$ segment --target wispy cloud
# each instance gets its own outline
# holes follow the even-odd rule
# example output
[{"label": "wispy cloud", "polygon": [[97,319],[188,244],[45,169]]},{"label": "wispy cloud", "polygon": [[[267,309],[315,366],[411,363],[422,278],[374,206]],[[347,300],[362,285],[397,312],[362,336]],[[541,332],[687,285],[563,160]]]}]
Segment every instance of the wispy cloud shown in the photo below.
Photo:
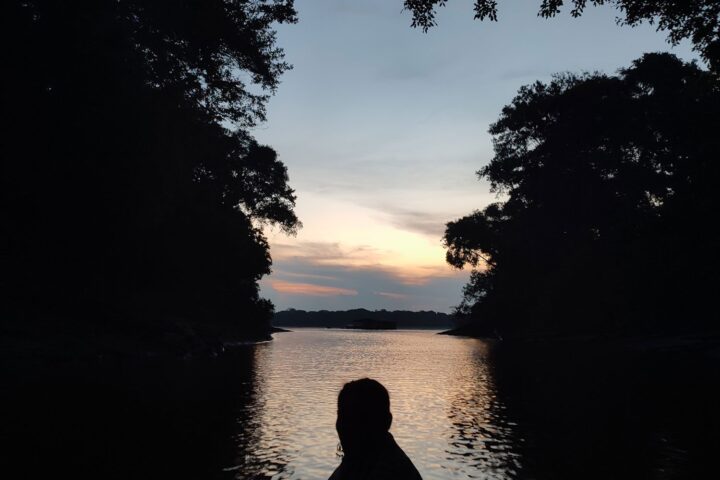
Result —
[{"label": "wispy cloud", "polygon": [[324,242],[302,241],[304,242],[287,243],[277,242],[272,244],[272,248],[271,252],[274,259],[295,258],[321,259],[330,260],[340,259],[345,256],[338,242]]},{"label": "wispy cloud", "polygon": [[[290,257],[281,259],[274,259],[274,265],[277,272],[284,276],[277,276],[276,272],[261,281],[262,294],[274,302],[278,310],[289,308],[342,310],[351,308],[427,310],[433,310],[447,312],[460,301],[463,285],[467,280],[469,272],[465,271],[449,270],[450,275],[437,276],[425,275],[422,282],[413,282],[399,277],[396,272],[382,266],[349,267],[344,265],[318,264],[311,259],[299,257]],[[302,281],[305,276],[330,277],[335,279],[329,282],[319,278],[314,280]],[[289,273],[295,274],[299,281],[294,281]]]},{"label": "wispy cloud", "polygon": [[298,283],[279,280],[270,280],[270,285],[275,291],[282,294],[308,296],[318,297],[337,296],[354,296],[358,294],[357,290],[351,289],[328,286],[306,283]]},{"label": "wispy cloud", "polygon": [[[337,267],[344,272],[359,272],[364,271],[381,272],[385,275],[394,278],[397,282],[407,285],[424,285],[434,278],[446,278],[456,276],[456,272],[443,263],[426,265],[414,263],[402,264],[399,259],[394,257],[394,253],[365,245],[346,247],[336,242],[298,242],[294,244],[287,244],[283,243],[273,244],[271,252],[275,262],[291,260],[314,267],[329,266]],[[319,275],[316,273],[304,273],[301,275]],[[282,272],[280,276],[288,274]]]},{"label": "wispy cloud", "polygon": [[323,275],[308,273],[303,273],[289,272],[281,270],[274,270],[274,278],[298,278],[318,280],[325,280],[332,281],[337,280],[337,277],[327,275]]},{"label": "wispy cloud", "polygon": [[390,292],[372,292],[376,295],[387,298],[399,300],[405,299],[409,298],[407,294],[396,293]]},{"label": "wispy cloud", "polygon": [[444,232],[446,223],[452,219],[452,215],[448,213],[426,212],[399,208],[388,206],[383,209],[392,224],[402,229],[416,232],[437,238],[441,238]]}]

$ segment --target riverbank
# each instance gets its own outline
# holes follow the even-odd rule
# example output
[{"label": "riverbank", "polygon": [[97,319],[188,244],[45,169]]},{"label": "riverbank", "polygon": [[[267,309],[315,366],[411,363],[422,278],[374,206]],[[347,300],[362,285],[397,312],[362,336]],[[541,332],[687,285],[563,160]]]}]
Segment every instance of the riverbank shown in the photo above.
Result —
[{"label": "riverbank", "polygon": [[532,350],[542,345],[562,347],[583,347],[591,350],[597,348],[629,352],[675,354],[682,353],[699,355],[720,362],[720,330],[711,332],[686,332],[673,334],[663,333],[639,335],[594,335],[590,334],[582,335],[539,335],[520,338],[504,338],[496,333],[490,333],[479,330],[472,325],[468,325],[441,332],[439,334],[452,336],[476,338],[493,341],[500,341],[520,350],[525,349]]},{"label": "riverbank", "polygon": [[0,356],[7,361],[32,362],[79,362],[112,359],[138,359],[164,357],[177,358],[216,356],[236,346],[250,344],[272,340],[272,334],[288,331],[280,328],[270,327],[249,329],[226,323],[205,323],[188,319],[159,317],[149,320],[130,319],[126,320],[100,319],[96,321],[64,321],[48,318],[22,322],[5,322],[0,327]]}]

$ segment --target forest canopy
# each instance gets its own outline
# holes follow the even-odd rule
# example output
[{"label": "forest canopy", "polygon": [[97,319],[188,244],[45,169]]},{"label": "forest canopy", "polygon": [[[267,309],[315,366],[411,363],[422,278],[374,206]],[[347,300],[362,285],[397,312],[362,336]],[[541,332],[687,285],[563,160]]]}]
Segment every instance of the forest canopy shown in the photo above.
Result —
[{"label": "forest canopy", "polygon": [[5,318],[21,321],[53,318],[57,325],[84,322],[97,327],[117,319],[148,329],[154,319],[180,317],[201,323],[234,325],[238,331],[266,331],[271,314],[271,304],[259,297],[257,281],[271,270],[268,246],[260,227],[270,222],[291,233],[300,225],[294,213],[295,194],[288,184],[288,173],[272,148],[258,144],[247,129],[264,119],[266,103],[288,66],[275,42],[274,24],[296,22],[292,0],[203,1],[9,1],[0,6],[5,46],[3,108],[8,127],[3,136],[3,228],[2,287],[7,296]]},{"label": "forest canopy", "polygon": [[468,320],[477,334],[530,335],[580,333],[654,332],[717,328],[705,312],[714,309],[714,276],[720,267],[717,249],[720,239],[714,226],[720,204],[716,191],[720,172],[717,159],[720,148],[720,86],[713,74],[670,54],[647,54],[616,74],[557,75],[548,83],[539,82],[523,87],[492,126],[494,158],[478,172],[505,199],[448,224],[444,238],[448,262],[455,267],[471,266],[473,270],[457,313]]},{"label": "forest canopy", "polygon": [[[720,2],[715,0],[543,0],[538,2],[537,12],[539,17],[549,18],[554,17],[567,8],[573,17],[580,17],[589,6],[594,7],[605,5],[615,8],[619,14],[617,20],[621,25],[636,26],[643,23],[655,24],[658,30],[666,31],[670,42],[676,44],[685,39],[689,39],[705,61],[716,71],[720,68]],[[436,16],[437,9],[446,5],[449,0],[404,0],[404,6],[412,15],[412,26],[422,28],[425,32],[437,25]],[[498,21],[503,3],[497,0],[473,0],[474,18],[481,21],[485,20]]]}]

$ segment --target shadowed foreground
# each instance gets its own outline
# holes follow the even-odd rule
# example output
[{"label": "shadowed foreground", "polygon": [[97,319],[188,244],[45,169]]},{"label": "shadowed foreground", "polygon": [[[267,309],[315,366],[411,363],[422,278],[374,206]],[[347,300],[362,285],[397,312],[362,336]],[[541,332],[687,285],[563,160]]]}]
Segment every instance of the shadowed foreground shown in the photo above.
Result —
[{"label": "shadowed foreground", "polygon": [[655,344],[635,345],[592,341],[510,344],[436,335],[431,332],[323,330],[303,330],[277,335],[275,341],[242,347],[222,357],[184,360],[106,361],[89,365],[74,360],[45,365],[3,359],[3,439],[6,446],[3,471],[19,472],[14,478],[45,478],[49,474],[79,478],[199,479],[328,478],[338,465],[336,419],[338,391],[349,379],[374,376],[389,388],[393,420],[390,432],[426,480],[476,476],[493,479],[676,479],[705,477],[715,469],[720,425],[720,395],[713,386],[720,373],[717,348]]}]

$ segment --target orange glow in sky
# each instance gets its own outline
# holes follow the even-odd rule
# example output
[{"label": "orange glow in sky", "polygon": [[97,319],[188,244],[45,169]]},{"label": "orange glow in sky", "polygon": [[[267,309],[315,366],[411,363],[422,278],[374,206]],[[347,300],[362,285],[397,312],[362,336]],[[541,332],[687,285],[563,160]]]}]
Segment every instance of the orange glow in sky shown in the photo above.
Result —
[{"label": "orange glow in sky", "polygon": [[[453,285],[449,290],[458,292],[468,276],[468,271],[459,271],[447,265],[441,237],[445,222],[454,218],[450,213],[438,213],[432,218],[422,218],[420,223],[414,217],[408,222],[404,214],[399,215],[333,198],[326,198],[321,194],[306,192],[304,196],[298,199],[297,212],[304,225],[295,237],[271,229],[267,230],[273,261],[273,274],[262,281],[263,290],[282,306],[303,306],[306,302],[333,310],[333,298],[352,308],[377,305],[392,309],[436,308],[429,298],[435,282],[444,280]],[[453,305],[447,301],[441,304],[446,310]]]},{"label": "orange glow in sky", "polygon": [[[445,263],[445,251],[440,240],[445,220],[441,215],[437,220],[437,234],[420,232],[397,225],[376,210],[336,200],[324,201],[319,195],[307,194],[299,202],[297,208],[300,218],[308,218],[296,237],[289,237],[277,232],[270,233],[272,257],[276,260],[301,259],[320,266],[339,266],[356,270],[371,269],[384,271],[402,283],[409,285],[425,284],[432,277],[454,277],[458,273]],[[312,215],[302,217],[305,209],[312,210]]]},{"label": "orange glow in sky", "polygon": [[301,295],[318,296],[347,295],[358,295],[356,290],[325,286],[306,283],[296,283],[277,280],[271,280],[270,284],[272,288],[281,293]]},{"label": "orange glow in sky", "polygon": [[[593,9],[576,20],[568,15],[551,21],[537,18],[536,9],[506,1],[501,29],[488,22],[476,22],[461,1],[441,10],[441,26],[427,33],[408,27],[408,18],[394,2],[313,1],[298,2],[300,23],[278,26],[278,42],[294,68],[283,75],[281,87],[268,105],[267,122],[252,131],[257,140],[273,147],[288,169],[290,184],[297,194],[296,213],[304,225],[295,238],[267,228],[274,272],[261,280],[262,294],[274,302],[277,308],[327,309],[370,308],[449,311],[460,302],[469,271],[456,271],[446,264],[442,240],[445,224],[499,200],[486,180],[479,181],[475,173],[493,158],[492,140],[488,129],[521,86],[550,79],[555,72],[614,71],[646,52],[667,50],[666,35],[650,25],[627,29],[616,25],[614,9]],[[687,41],[672,49],[684,59],[695,58]],[[518,40],[518,31],[533,42]]]}]

